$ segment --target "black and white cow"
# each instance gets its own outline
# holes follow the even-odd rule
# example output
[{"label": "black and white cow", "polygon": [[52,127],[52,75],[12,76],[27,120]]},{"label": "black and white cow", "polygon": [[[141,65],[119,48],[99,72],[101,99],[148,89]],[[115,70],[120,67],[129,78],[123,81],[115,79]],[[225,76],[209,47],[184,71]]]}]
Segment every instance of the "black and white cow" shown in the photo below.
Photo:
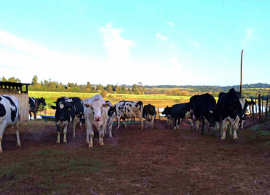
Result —
[{"label": "black and white cow", "polygon": [[55,119],[58,135],[57,139],[57,143],[60,143],[60,136],[62,129],[64,134],[64,138],[63,142],[67,144],[66,136],[67,130],[70,123],[73,123],[73,136],[75,139],[76,135],[76,124],[81,121],[84,111],[82,100],[80,98],[76,97],[69,98],[65,97],[60,97],[62,98],[58,98],[56,102],[56,106],[51,106],[52,109],[56,109],[55,115]]},{"label": "black and white cow", "polygon": [[179,129],[179,125],[182,120],[184,119],[188,119],[192,125],[192,120],[190,118],[190,103],[183,103],[181,104],[176,104],[171,107],[170,112],[169,114],[171,115],[173,122],[173,128],[176,129],[176,128]]},{"label": "black and white cow", "polygon": [[171,126],[173,128],[172,120],[171,113],[171,109],[172,107],[165,106],[167,107],[163,110],[162,114],[165,115],[166,119],[166,127]]},{"label": "black and white cow", "polygon": [[143,116],[142,118],[143,112],[143,103],[140,101],[133,102],[131,101],[121,101],[117,103],[116,103],[114,107],[109,110],[114,110],[116,114],[118,126],[117,127],[118,130],[120,126],[120,121],[122,118],[125,128],[127,128],[125,121],[125,119],[129,119],[134,118],[136,117],[140,119],[140,128],[143,129]]},{"label": "black and white cow", "polygon": [[[83,99],[84,109],[85,122],[87,134],[86,139],[86,143],[90,146],[88,147],[93,147],[93,142],[94,132],[92,126],[94,125],[97,129],[99,133],[99,142],[100,146],[104,145],[103,139],[107,124],[108,116],[108,111],[110,108],[109,104],[105,102],[101,95],[97,94],[91,98],[86,98],[84,101]],[[90,135],[90,139],[89,141],[89,137]]]},{"label": "black and white cow", "polygon": [[190,111],[194,120],[195,120],[195,129],[198,130],[200,122],[202,123],[201,133],[203,136],[204,132],[204,129],[207,128],[209,133],[210,127],[209,121],[213,121],[210,119],[213,117],[213,113],[216,107],[216,101],[213,96],[207,93],[205,94],[199,95],[195,95],[190,98]]},{"label": "black and white cow", "polygon": [[154,125],[154,121],[157,113],[156,114],[155,106],[154,106],[150,104],[146,105],[143,108],[143,119],[144,117],[147,121],[150,129],[153,129]]},{"label": "black and white cow", "polygon": [[[108,114],[107,125],[109,132],[109,136],[110,138],[113,137],[112,134],[112,130],[113,122],[115,117],[115,113],[114,110],[109,109]],[[108,104],[110,108],[113,108],[113,106],[111,102],[110,101],[106,101],[104,102]]]},{"label": "black and white cow", "polygon": [[21,144],[19,136],[19,104],[18,100],[15,96],[9,95],[1,95],[0,98],[0,153],[2,153],[2,144],[3,134],[5,130],[8,125],[14,125],[17,137],[17,146],[21,148]]},{"label": "black and white cow", "polygon": [[233,139],[238,139],[237,132],[237,131],[241,117],[243,116],[243,112],[246,102],[245,98],[241,97],[239,93],[234,90],[234,88],[231,88],[227,94],[223,92],[219,94],[219,97],[215,111],[215,115],[217,115],[220,122],[221,120],[222,122],[221,128],[222,132],[222,136],[221,138],[222,140],[226,139],[226,134],[227,128],[230,123],[233,128],[234,132],[233,133]]},{"label": "black and white cow", "polygon": [[31,113],[35,114],[34,115],[34,119],[36,119],[36,115],[39,109],[39,106],[44,106],[42,107],[46,106],[46,103],[44,98],[43,97],[39,98],[29,97],[29,110],[30,120],[32,117]]}]

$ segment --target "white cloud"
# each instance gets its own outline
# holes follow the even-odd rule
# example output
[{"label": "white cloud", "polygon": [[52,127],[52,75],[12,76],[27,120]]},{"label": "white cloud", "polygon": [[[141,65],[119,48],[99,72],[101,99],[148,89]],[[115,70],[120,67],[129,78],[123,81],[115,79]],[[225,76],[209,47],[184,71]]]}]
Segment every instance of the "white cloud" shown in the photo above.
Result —
[{"label": "white cloud", "polygon": [[169,27],[173,28],[174,27],[174,23],[172,22],[168,22],[166,23]]},{"label": "white cloud", "polygon": [[162,35],[158,33],[157,32],[156,36],[158,39],[163,40],[167,40],[169,38],[167,37]]},{"label": "white cloud", "polygon": [[100,32],[104,33],[103,34],[104,40],[104,45],[107,51],[110,58],[110,59],[114,59],[119,60],[123,59],[129,56],[131,47],[135,46],[135,42],[131,40],[126,40],[123,38],[122,38],[120,34],[123,30],[124,29],[113,29],[111,25],[107,25],[107,26],[100,28]]}]

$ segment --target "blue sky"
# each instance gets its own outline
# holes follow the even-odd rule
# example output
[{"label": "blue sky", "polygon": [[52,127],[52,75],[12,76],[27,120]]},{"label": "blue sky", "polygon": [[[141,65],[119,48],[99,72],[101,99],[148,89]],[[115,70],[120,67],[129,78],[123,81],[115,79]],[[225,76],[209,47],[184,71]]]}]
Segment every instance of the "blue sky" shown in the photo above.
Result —
[{"label": "blue sky", "polygon": [[0,1],[0,76],[20,78],[24,82],[28,83],[32,81],[33,75],[37,75],[40,81],[46,79],[65,83],[72,82],[85,85],[88,80],[93,84],[136,84],[141,81],[143,85],[232,85],[240,83],[240,68],[241,50],[244,49],[243,68],[243,83],[270,83],[269,69],[270,53],[270,0],[207,0],[203,1],[187,0],[106,0],[12,0],[8,1]]}]

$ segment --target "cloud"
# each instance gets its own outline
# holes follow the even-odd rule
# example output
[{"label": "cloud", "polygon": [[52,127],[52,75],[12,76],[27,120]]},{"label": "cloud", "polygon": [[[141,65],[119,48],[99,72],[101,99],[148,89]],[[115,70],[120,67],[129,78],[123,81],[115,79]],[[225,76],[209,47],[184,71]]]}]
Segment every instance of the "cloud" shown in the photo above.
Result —
[{"label": "cloud", "polygon": [[169,27],[174,28],[174,23],[173,22],[170,22],[166,23]]},{"label": "cloud", "polygon": [[167,37],[162,35],[158,33],[157,32],[156,36],[158,39],[163,40],[167,40],[169,38]]},{"label": "cloud", "polygon": [[34,43],[30,41],[19,38],[0,30],[0,44],[4,45],[22,52],[24,52],[30,55],[38,57],[47,58],[53,58],[61,56],[63,57],[63,55],[61,52],[57,52],[53,51],[41,46]]},{"label": "cloud", "polygon": [[124,29],[113,29],[111,25],[107,25],[107,26],[100,28],[100,32],[103,34],[104,42],[104,46],[106,49],[110,58],[113,59],[122,59],[128,57],[130,54],[130,49],[135,46],[135,42],[131,40],[126,40],[123,38],[122,38],[120,34],[123,30]]}]

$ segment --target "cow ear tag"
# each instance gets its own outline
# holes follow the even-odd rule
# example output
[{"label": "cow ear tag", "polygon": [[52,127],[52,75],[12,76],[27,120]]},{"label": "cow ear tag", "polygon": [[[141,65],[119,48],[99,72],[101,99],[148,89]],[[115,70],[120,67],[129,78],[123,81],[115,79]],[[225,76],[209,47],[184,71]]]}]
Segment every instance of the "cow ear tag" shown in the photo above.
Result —
[{"label": "cow ear tag", "polygon": [[68,107],[68,110],[70,110],[70,107]]}]

